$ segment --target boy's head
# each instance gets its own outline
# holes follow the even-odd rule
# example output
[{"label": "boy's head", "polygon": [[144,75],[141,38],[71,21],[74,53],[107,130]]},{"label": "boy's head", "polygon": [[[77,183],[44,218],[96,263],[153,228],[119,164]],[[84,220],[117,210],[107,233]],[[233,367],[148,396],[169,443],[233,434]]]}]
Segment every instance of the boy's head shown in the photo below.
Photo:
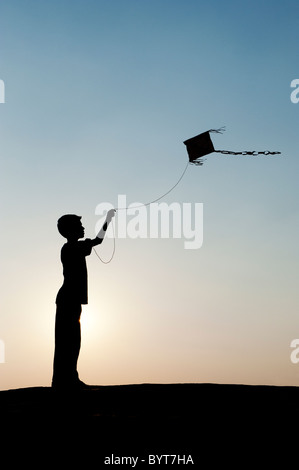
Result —
[{"label": "boy's head", "polygon": [[72,214],[66,214],[59,218],[58,222],[57,223],[58,230],[61,235],[69,240],[77,240],[84,237],[84,228],[82,225],[81,220],[81,216],[79,216]]}]

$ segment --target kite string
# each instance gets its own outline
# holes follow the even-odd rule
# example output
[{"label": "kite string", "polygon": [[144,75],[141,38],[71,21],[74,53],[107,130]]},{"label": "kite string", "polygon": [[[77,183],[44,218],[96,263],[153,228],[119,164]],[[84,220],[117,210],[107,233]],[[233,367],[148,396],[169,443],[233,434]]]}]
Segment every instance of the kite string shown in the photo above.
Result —
[{"label": "kite string", "polygon": [[104,264],[109,264],[112,260],[114,256],[115,252],[116,244],[115,239],[115,235],[114,222],[112,219],[113,240],[113,248],[111,257],[106,261],[101,258],[101,257],[96,250],[94,246],[93,249],[96,255],[100,261]]},{"label": "kite string", "polygon": [[[168,191],[158,198],[147,203],[136,205],[138,206],[117,208],[114,210],[125,210],[138,208],[147,206],[160,200],[163,198],[176,188],[184,176],[188,167],[189,163],[189,161],[188,161],[183,171],[183,172],[175,184]],[[113,249],[111,257],[107,260],[108,261],[103,260],[94,247],[93,248],[94,251],[99,260],[104,264],[109,264],[112,260],[115,254],[116,244],[115,239],[115,235],[114,222],[112,219],[113,239]]]},{"label": "kite string", "polygon": [[136,206],[128,207],[124,207],[116,208],[114,209],[118,211],[121,210],[136,209],[134,208],[144,207],[156,202],[160,200],[173,191],[180,182],[184,176],[189,165],[189,161],[188,161],[183,171],[183,172],[175,184],[165,193],[159,197],[151,201],[146,203],[142,203]]}]

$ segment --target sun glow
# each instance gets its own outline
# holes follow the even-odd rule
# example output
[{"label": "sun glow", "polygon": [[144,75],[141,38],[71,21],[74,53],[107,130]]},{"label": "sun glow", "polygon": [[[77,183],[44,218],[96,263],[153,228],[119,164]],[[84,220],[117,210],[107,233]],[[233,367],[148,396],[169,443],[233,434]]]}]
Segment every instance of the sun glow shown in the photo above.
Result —
[{"label": "sun glow", "polygon": [[103,336],[106,337],[107,335],[107,331],[111,329],[111,319],[107,314],[102,312],[101,309],[97,309],[95,305],[84,305],[82,309],[81,317],[80,321],[81,325],[81,329],[82,341],[87,341],[89,342],[98,341],[100,337],[103,341]]},{"label": "sun glow", "polygon": [[95,314],[94,311],[87,306],[83,306],[80,321],[82,334],[86,335],[93,331],[96,326],[96,323],[98,323],[100,319],[97,319]]}]

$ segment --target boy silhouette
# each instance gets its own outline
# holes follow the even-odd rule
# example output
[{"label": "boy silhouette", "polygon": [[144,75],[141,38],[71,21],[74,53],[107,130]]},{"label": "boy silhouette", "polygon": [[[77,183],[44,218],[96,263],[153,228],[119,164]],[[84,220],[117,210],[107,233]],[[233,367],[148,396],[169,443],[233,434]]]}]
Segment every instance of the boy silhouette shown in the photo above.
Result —
[{"label": "boy silhouette", "polygon": [[95,239],[87,239],[80,241],[78,240],[84,237],[84,228],[82,225],[80,216],[69,214],[62,216],[58,221],[57,225],[59,233],[68,240],[61,249],[61,260],[63,267],[64,282],[57,295],[56,300],[55,343],[55,348],[53,370],[52,387],[61,389],[66,388],[83,388],[87,386],[79,378],[77,370],[77,364],[81,343],[81,336],[80,319],[82,308],[82,304],[88,304],[88,286],[87,277],[86,256],[91,254],[92,247],[101,244],[104,238],[108,226],[115,214],[115,209],[108,211],[105,223]]}]

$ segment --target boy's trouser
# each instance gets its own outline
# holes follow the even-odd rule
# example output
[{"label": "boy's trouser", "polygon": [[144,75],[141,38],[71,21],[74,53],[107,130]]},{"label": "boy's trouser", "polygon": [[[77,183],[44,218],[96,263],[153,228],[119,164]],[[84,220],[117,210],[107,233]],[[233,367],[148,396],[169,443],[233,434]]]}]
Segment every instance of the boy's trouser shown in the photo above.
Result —
[{"label": "boy's trouser", "polygon": [[81,343],[81,336],[80,319],[82,308],[81,304],[70,302],[57,303],[55,327],[55,348],[53,370],[53,375],[52,386],[66,386],[71,385],[78,381],[77,364]]}]

